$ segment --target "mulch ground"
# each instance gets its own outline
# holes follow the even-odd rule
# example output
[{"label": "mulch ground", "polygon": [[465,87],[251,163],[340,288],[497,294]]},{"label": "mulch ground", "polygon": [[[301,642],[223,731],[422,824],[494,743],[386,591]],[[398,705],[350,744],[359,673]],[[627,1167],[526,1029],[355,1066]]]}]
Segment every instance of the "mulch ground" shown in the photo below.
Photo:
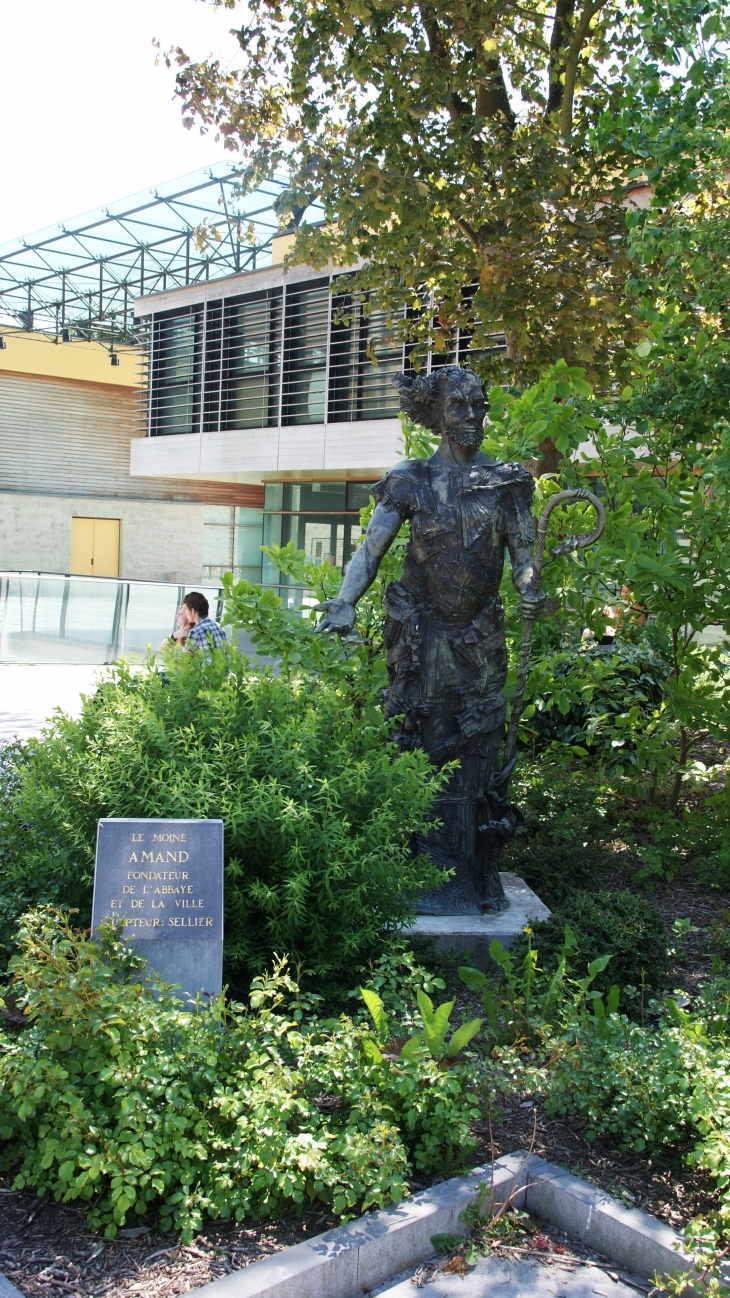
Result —
[{"label": "mulch ground", "polygon": [[120,1298],[124,1295],[162,1298],[187,1292],[337,1225],[337,1219],[320,1211],[307,1212],[302,1218],[262,1224],[210,1223],[190,1246],[181,1246],[176,1238],[143,1224],[121,1231],[112,1243],[90,1232],[80,1212],[70,1206],[0,1188],[0,1270],[28,1298],[75,1295],[79,1298]]},{"label": "mulch ground", "polygon": [[[517,1096],[510,1099],[495,1114],[491,1130],[496,1156],[522,1149],[530,1149],[548,1161],[559,1165],[622,1201],[629,1207],[640,1208],[663,1220],[674,1229],[681,1230],[693,1216],[710,1212],[716,1205],[713,1180],[709,1175],[660,1155],[622,1153],[606,1140],[586,1141],[582,1120],[573,1117],[547,1118],[539,1100]],[[474,1163],[492,1161],[489,1127],[486,1122],[477,1124],[476,1132],[481,1141]]]}]

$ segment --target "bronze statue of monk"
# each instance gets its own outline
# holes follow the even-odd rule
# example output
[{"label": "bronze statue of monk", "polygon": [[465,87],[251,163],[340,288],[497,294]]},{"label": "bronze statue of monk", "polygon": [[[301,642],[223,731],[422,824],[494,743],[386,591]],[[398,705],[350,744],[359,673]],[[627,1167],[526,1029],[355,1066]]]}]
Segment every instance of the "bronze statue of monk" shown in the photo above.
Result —
[{"label": "bronze statue of monk", "polygon": [[437,767],[456,757],[461,763],[432,809],[437,825],[415,845],[453,875],[437,891],[421,898],[420,913],[476,913],[508,907],[498,870],[500,847],[522,817],[501,795],[498,766],[507,706],[503,691],[507,668],[503,610],[499,595],[506,547],[510,557],[512,582],[521,595],[522,616],[538,616],[544,603],[543,591],[532,588],[534,531],[531,510],[534,480],[522,465],[496,462],[480,451],[486,406],[482,383],[474,372],[452,364],[413,379],[398,375],[402,411],[442,436],[439,447],[429,459],[407,460],[393,467],[373,489],[377,503],[364,539],[352,558],[338,597],[326,602],[321,631],[348,634],[355,621],[355,605],[374,580],[380,562],[405,520],[412,524],[401,579],[387,586],[385,640],[389,681],[385,702],[386,718],[399,718],[394,734],[401,748],[423,747]]}]

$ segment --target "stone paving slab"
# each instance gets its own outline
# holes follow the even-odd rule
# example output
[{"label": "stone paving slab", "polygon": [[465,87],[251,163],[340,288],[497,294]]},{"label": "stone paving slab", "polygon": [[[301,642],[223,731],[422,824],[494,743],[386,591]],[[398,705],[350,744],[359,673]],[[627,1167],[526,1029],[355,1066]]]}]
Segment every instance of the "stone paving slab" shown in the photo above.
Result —
[{"label": "stone paving slab", "polygon": [[486,1298],[637,1298],[637,1293],[647,1293],[648,1285],[630,1285],[620,1278],[615,1282],[606,1271],[592,1266],[570,1266],[526,1260],[511,1261],[499,1256],[481,1259],[466,1276],[437,1274],[420,1289],[413,1279],[419,1268],[413,1268],[397,1277],[395,1282],[371,1290],[372,1298],[413,1298],[421,1291],[426,1298]]},{"label": "stone paving slab", "polygon": [[25,739],[40,735],[56,707],[76,718],[81,713],[81,694],[93,693],[97,680],[105,674],[105,668],[91,665],[66,664],[56,665],[14,664],[1,663],[0,668],[0,745],[14,738]]}]

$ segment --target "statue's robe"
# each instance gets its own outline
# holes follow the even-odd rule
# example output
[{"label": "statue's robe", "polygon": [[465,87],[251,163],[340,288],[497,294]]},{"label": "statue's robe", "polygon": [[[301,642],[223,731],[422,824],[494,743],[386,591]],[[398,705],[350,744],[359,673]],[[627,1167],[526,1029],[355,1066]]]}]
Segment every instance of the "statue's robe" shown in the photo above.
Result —
[{"label": "statue's robe", "polygon": [[506,702],[503,692],[507,668],[503,607],[498,594],[507,549],[515,579],[532,569],[534,532],[531,508],[534,481],[521,465],[496,463],[480,453],[473,465],[451,466],[432,459],[406,461],[392,468],[372,490],[377,500],[412,523],[401,579],[387,587],[385,641],[389,682],[384,705],[387,718],[402,716],[395,737],[402,748],[423,747],[437,766],[458,757],[460,766],[433,808],[433,817],[443,822],[416,843],[442,867],[455,870],[454,876],[437,892],[424,897],[418,910],[428,913],[473,913],[506,905],[498,868],[501,844],[513,829],[515,814],[489,784],[496,771],[504,730]]}]

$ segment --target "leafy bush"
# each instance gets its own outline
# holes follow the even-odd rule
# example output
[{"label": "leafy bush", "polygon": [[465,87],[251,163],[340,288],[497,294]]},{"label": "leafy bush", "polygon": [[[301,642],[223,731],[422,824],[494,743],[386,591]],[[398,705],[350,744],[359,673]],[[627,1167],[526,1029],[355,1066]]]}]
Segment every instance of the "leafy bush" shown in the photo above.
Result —
[{"label": "leafy bush", "polygon": [[704,1050],[678,1027],[665,1024],[662,1030],[646,1029],[622,1016],[611,1016],[602,1035],[580,1028],[567,1034],[547,1076],[545,1109],[549,1117],[573,1111],[586,1121],[585,1134],[589,1141],[606,1134],[614,1137],[620,1148],[637,1150],[688,1143],[692,1135],[692,1076],[705,1060]]},{"label": "leafy bush", "polygon": [[[603,993],[615,982],[621,989],[642,987],[655,990],[664,988],[669,970],[668,941],[666,930],[660,914],[649,902],[626,890],[616,892],[575,890],[547,921],[533,922],[530,940],[538,948],[541,966],[546,970],[556,970],[563,947],[566,921],[575,939],[572,961],[574,967],[583,968],[596,957],[610,955],[608,967],[596,977],[596,989]],[[514,945],[513,953],[517,959],[526,945],[526,938],[520,937]]]},{"label": "leafy bush", "polygon": [[14,1184],[82,1205],[92,1227],[112,1238],[130,1215],[158,1206],[163,1226],[181,1230],[185,1242],[201,1227],[203,1217],[268,1217],[319,1199],[342,1216],[403,1198],[410,1169],[447,1169],[465,1158],[475,1145],[468,1128],[477,1111],[461,1064],[442,1070],[426,1049],[413,1050],[406,1059],[368,1058],[371,1036],[346,1017],[324,1021],[317,1016],[317,997],[302,997],[280,961],[273,974],[254,980],[249,1009],[219,1000],[193,1014],[139,982],[145,964],[108,930],[103,947],[73,931],[65,917],[50,907],[25,915],[20,933],[21,953],[13,959],[13,990],[30,1023],[17,1037],[0,1036],[0,1135],[4,1142],[0,1167],[15,1174]]},{"label": "leafy bush", "polygon": [[2,939],[7,951],[18,915],[29,905],[45,902],[78,906],[84,923],[89,917],[97,819],[104,816],[223,818],[225,826],[225,953],[228,972],[243,981],[266,966],[274,951],[284,952],[321,978],[337,977],[370,954],[382,940],[383,928],[395,928],[410,914],[415,896],[440,878],[426,857],[410,855],[410,835],[424,821],[442,776],[434,773],[424,752],[397,753],[380,714],[348,681],[253,672],[247,658],[217,653],[209,664],[203,655],[183,656],[164,678],[152,670],[133,677],[123,664],[114,668],[111,679],[85,700],[79,721],[59,715],[44,738],[17,746],[5,759],[5,796],[0,827]]},{"label": "leafy bush", "polygon": [[[621,751],[634,743],[634,734],[661,703],[669,664],[644,635],[634,644],[619,633],[611,646],[578,643],[557,653],[544,655],[536,663],[530,678],[525,724],[542,743],[555,741],[595,752],[607,763],[625,765],[627,755]],[[616,737],[623,718],[627,721],[626,737]]]},{"label": "leafy bush", "polygon": [[575,1111],[585,1119],[588,1140],[607,1133],[615,1137],[621,1148],[638,1151],[668,1145],[684,1151],[686,1162],[709,1169],[716,1176],[721,1194],[720,1217],[730,1223],[730,1177],[727,1172],[730,1147],[730,978],[720,977],[703,986],[691,1012],[680,1009],[671,997],[655,1008],[662,1012],[652,1028],[632,1023],[623,1015],[610,1014],[601,1033],[595,1033],[584,1023],[562,1021],[560,1036],[549,1041],[550,1067],[540,1072],[548,1115]]},{"label": "leafy bush", "polygon": [[522,757],[511,782],[511,796],[524,811],[526,822],[524,829],[505,846],[500,868],[518,873],[551,909],[557,906],[578,887],[587,889],[600,886],[602,875],[615,865],[603,842],[615,813],[615,793],[594,767],[570,754],[543,754],[532,760]]},{"label": "leafy bush", "polygon": [[500,968],[502,977],[498,983],[479,970],[466,966],[458,967],[459,978],[474,992],[480,992],[492,1043],[497,1046],[527,1045],[542,1041],[548,1028],[557,1024],[580,1022],[583,1027],[590,1020],[595,1030],[602,1036],[609,1015],[614,1014],[619,1002],[619,987],[613,983],[605,1002],[594,984],[609,962],[609,957],[604,955],[590,962],[583,977],[575,978],[567,976],[576,955],[576,938],[567,925],[556,969],[548,976],[538,964],[539,952],[528,942],[526,952],[505,951],[498,939],[493,939],[489,949],[491,958]]}]

